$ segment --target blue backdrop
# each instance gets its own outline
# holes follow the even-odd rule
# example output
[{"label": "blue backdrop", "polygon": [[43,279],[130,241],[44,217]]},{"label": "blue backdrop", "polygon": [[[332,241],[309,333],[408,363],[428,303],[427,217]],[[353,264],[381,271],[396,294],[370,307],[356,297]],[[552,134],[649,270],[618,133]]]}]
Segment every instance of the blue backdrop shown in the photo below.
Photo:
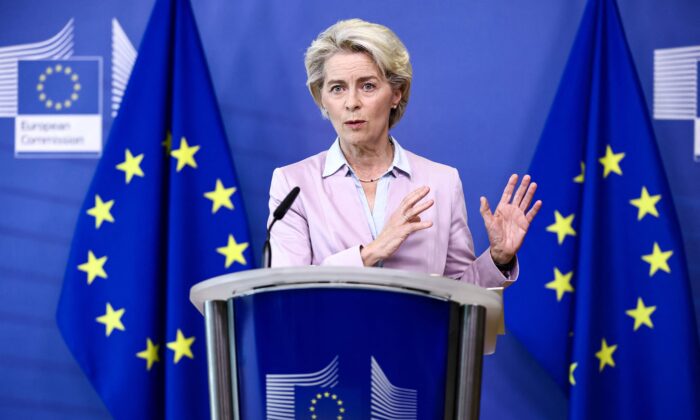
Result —
[{"label": "blue backdrop", "polygon": [[[321,118],[304,85],[303,51],[318,32],[340,19],[358,17],[390,26],[402,39],[411,53],[414,70],[412,97],[405,118],[392,132],[407,149],[460,169],[477,249],[484,249],[487,240],[478,212],[478,196],[483,194],[495,201],[510,173],[526,171],[546,119],[586,1],[484,2],[365,1],[345,2],[299,1],[197,0],[193,4],[238,175],[256,252],[261,249],[267,211],[268,190],[272,169],[326,149],[334,138],[332,126]],[[98,160],[94,159],[15,158],[13,109],[6,96],[13,84],[10,63],[16,46],[47,40],[69,25],[73,40],[62,45],[56,56],[102,56],[103,131],[106,136],[112,121],[111,109],[119,103],[123,68],[128,68],[130,43],[137,49],[154,2],[129,0],[101,2],[32,0],[3,5],[0,27],[0,321],[0,418],[107,418],[108,413],[69,354],[57,331],[54,316],[75,222]],[[498,354],[485,359],[483,418],[557,418],[565,415],[566,404],[560,391],[510,335],[499,340]],[[700,45],[700,3],[688,0],[661,3],[650,0],[619,0],[622,18],[649,109],[654,109],[654,50]],[[693,122],[686,120],[654,120],[654,127],[681,224],[697,314],[700,307],[700,219],[694,217],[700,210],[700,163],[695,162]]]}]

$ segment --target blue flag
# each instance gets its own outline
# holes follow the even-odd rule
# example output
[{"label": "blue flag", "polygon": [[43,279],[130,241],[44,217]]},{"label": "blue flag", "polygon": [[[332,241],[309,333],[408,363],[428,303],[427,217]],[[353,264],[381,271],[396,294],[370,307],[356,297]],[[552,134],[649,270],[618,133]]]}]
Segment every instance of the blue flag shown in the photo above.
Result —
[{"label": "blue flag", "polygon": [[74,60],[34,60],[18,61],[18,110],[20,115],[38,114],[42,115],[81,114],[100,114],[100,103],[99,86],[101,70],[101,62],[96,58],[87,58]]},{"label": "blue flag", "polygon": [[589,0],[530,170],[545,206],[532,226],[520,256],[523,263],[522,279],[506,295],[508,326],[569,396],[570,419],[700,419],[700,351],[679,227],[645,102],[614,0]]},{"label": "blue flag", "polygon": [[187,0],[157,0],[145,33],[121,108],[82,208],[69,257],[57,317],[65,341],[113,416],[118,419],[201,419],[209,417],[204,320],[189,301],[189,287],[205,279],[253,266],[246,219],[228,146],[191,8]]}]

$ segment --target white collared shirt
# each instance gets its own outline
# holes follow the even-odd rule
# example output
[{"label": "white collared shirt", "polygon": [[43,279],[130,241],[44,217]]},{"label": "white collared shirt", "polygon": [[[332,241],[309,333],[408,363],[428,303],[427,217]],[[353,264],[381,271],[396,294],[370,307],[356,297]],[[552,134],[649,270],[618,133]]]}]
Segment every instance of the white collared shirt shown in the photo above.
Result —
[{"label": "white collared shirt", "polygon": [[354,180],[357,191],[364,208],[366,217],[373,239],[382,231],[385,221],[388,191],[391,180],[398,175],[397,171],[401,171],[410,178],[411,174],[411,170],[410,165],[404,151],[397,141],[393,137],[389,137],[394,146],[394,157],[391,165],[383,175],[378,180],[373,211],[370,210],[368,201],[361,183],[359,179],[348,163],[341,149],[338,137],[334,142],[328,151],[322,176],[325,178],[335,173],[344,166],[346,171],[345,176],[351,176]]}]

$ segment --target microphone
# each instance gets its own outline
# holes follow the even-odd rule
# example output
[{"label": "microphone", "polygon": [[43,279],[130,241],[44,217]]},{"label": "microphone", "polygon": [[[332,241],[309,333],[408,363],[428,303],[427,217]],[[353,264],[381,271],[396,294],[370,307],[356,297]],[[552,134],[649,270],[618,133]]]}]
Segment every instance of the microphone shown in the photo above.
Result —
[{"label": "microphone", "polygon": [[276,221],[281,220],[285,215],[293,203],[296,199],[300,192],[300,188],[297,186],[290,191],[273,212],[273,219],[268,228],[267,229],[267,237],[263,249],[263,268],[269,268],[271,265],[271,254],[270,235],[272,228]]},{"label": "microphone", "polygon": [[297,197],[301,189],[297,186],[291,190],[278,206],[275,210],[273,214],[273,221],[268,230],[269,231],[276,220],[281,220],[289,209]]}]

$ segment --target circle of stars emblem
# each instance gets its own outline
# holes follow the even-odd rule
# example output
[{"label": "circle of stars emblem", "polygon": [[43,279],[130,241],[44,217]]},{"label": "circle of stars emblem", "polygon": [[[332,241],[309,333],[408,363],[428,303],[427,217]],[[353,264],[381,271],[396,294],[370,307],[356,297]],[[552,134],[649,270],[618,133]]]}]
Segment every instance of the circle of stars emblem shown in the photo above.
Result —
[{"label": "circle of stars emblem", "polygon": [[316,420],[318,417],[316,413],[317,411],[317,406],[323,399],[328,400],[335,403],[338,408],[338,414],[336,418],[338,420],[343,420],[343,416],[345,412],[345,408],[343,406],[343,401],[339,399],[336,394],[332,394],[328,392],[319,393],[311,400],[311,404],[309,410],[311,413],[311,420]]},{"label": "circle of stars emblem", "polygon": [[[47,67],[39,76],[39,81],[36,87],[38,94],[38,99],[45,104],[46,108],[59,111],[65,108],[70,108],[74,102],[78,100],[81,87],[78,74],[74,73],[71,67],[60,64]],[[68,97],[62,99],[50,98],[45,91],[46,85],[53,80],[60,80],[59,77],[69,82],[72,86],[72,91]]]}]

